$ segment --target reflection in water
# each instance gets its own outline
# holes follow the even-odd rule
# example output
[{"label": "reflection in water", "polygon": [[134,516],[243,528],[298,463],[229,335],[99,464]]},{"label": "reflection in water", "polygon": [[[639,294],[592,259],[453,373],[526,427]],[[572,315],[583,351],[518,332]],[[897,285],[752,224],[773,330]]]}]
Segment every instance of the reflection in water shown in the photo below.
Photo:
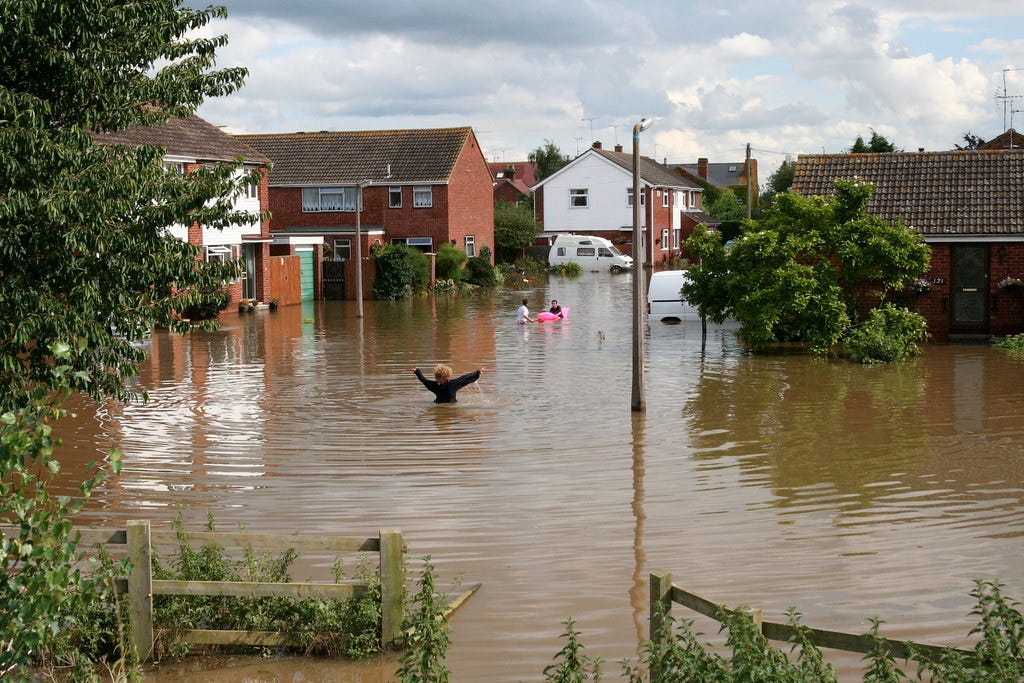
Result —
[{"label": "reflection in water", "polygon": [[[73,474],[114,444],[124,452],[124,474],[94,493],[82,521],[100,523],[147,517],[164,526],[180,514],[187,525],[202,525],[211,511],[222,529],[241,524],[255,531],[370,536],[383,526],[403,529],[412,559],[431,554],[442,581],[483,582],[483,588],[457,613],[448,664],[456,681],[534,681],[557,651],[564,618],[575,618],[588,651],[610,662],[636,655],[647,632],[647,574],[653,569],[671,571],[675,582],[719,602],[754,604],[776,619],[788,605],[798,606],[808,624],[860,633],[872,614],[885,618],[887,635],[956,644],[968,629],[972,577],[1002,577],[1011,596],[1024,596],[1024,464],[1019,452],[1024,428],[1021,362],[988,348],[933,346],[916,362],[900,367],[864,367],[795,355],[762,357],[744,354],[727,328],[710,326],[705,340],[698,324],[654,325],[645,343],[646,414],[630,412],[631,275],[586,274],[577,280],[555,278],[519,289],[457,298],[429,297],[400,302],[367,302],[360,320],[349,302],[320,302],[245,315],[227,314],[222,331],[183,337],[157,331],[138,382],[151,396],[147,405],[75,403],[78,416],[58,426],[65,471]],[[487,367],[478,384],[462,389],[456,405],[435,405],[409,370],[445,361],[458,372]],[[378,680],[376,670],[330,663],[313,670],[290,661],[260,663],[260,670],[288,679],[296,669],[309,680]],[[525,295],[537,309],[553,298],[572,308],[572,319],[560,324],[516,325],[512,312]]]}]

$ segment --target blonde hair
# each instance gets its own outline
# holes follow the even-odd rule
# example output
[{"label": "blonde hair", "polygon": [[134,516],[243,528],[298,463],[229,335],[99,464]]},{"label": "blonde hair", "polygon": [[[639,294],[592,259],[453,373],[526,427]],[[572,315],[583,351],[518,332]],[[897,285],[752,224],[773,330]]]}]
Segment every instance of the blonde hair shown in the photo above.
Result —
[{"label": "blonde hair", "polygon": [[443,364],[436,364],[434,370],[434,376],[436,381],[440,384],[445,384],[450,380],[452,373],[451,367]]}]

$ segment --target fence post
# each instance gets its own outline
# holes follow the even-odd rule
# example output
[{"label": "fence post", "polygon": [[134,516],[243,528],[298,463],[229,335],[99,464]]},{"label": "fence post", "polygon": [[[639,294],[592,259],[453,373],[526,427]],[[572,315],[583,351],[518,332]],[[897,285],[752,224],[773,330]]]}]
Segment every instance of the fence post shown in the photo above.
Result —
[{"label": "fence post", "polygon": [[127,522],[127,540],[128,556],[131,563],[131,572],[128,578],[128,590],[131,636],[132,644],[140,661],[147,661],[151,656],[154,644],[151,555],[150,532],[150,522],[146,520]]},{"label": "fence post", "polygon": [[650,641],[657,642],[664,636],[663,625],[666,617],[670,616],[672,607],[672,599],[671,592],[672,588],[671,573],[659,571],[650,573],[649,599],[650,603]]},{"label": "fence post", "polygon": [[400,634],[403,615],[404,581],[403,568],[403,542],[401,531],[397,529],[379,529],[380,553],[381,615],[381,642],[383,647],[389,646]]}]

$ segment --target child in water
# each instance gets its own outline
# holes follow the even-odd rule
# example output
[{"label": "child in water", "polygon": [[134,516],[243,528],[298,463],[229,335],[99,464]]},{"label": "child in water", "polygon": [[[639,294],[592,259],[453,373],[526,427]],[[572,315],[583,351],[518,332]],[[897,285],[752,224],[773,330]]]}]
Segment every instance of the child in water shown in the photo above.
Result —
[{"label": "child in water", "polygon": [[443,364],[436,364],[434,370],[434,380],[427,379],[418,367],[412,368],[415,375],[426,388],[435,394],[435,403],[457,403],[456,392],[463,387],[478,380],[483,369],[482,367],[476,371],[470,372],[453,379],[451,367]]}]

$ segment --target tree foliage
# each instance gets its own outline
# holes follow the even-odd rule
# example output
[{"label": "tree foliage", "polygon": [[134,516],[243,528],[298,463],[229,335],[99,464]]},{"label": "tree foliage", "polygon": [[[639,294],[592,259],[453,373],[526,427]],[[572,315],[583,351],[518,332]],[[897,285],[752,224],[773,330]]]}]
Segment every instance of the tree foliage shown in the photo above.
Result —
[{"label": "tree foliage", "polygon": [[548,177],[556,172],[566,165],[568,161],[560,149],[553,141],[548,139],[543,146],[538,147],[528,154],[528,161],[537,164],[535,175],[536,180],[540,181]]},{"label": "tree foliage", "polygon": [[979,150],[985,145],[986,141],[985,139],[973,134],[969,130],[963,134],[962,138],[964,142],[964,145],[955,144],[955,148],[958,150]]},{"label": "tree foliage", "polygon": [[392,244],[373,248],[373,254],[378,268],[373,288],[373,296],[379,300],[395,300],[404,299],[414,294],[425,290],[429,281],[430,265],[428,258],[423,252],[403,244]]},{"label": "tree foliage", "polygon": [[504,260],[513,260],[522,254],[523,249],[532,243],[540,231],[540,227],[537,223],[530,209],[523,206],[501,202],[496,202],[494,212],[494,238],[497,255]]},{"label": "tree foliage", "polygon": [[865,211],[875,187],[855,181],[836,181],[836,194],[829,197],[805,197],[789,193],[781,193],[759,221],[744,221],[739,237],[728,252],[721,245],[720,236],[699,225],[686,246],[700,261],[690,271],[692,282],[684,287],[686,296],[702,313],[718,323],[733,317],[740,323],[739,337],[754,349],[774,341],[803,341],[819,354],[831,350],[859,319],[858,296],[869,296],[880,302],[892,293],[903,289],[928,268],[930,250],[912,229],[901,223],[892,224]]},{"label": "tree foliage", "polygon": [[202,263],[198,249],[168,234],[170,226],[199,224],[215,229],[256,219],[233,211],[230,199],[249,178],[238,179],[233,165],[205,168],[182,176],[162,171],[163,150],[149,146],[134,148],[96,143],[96,133],[159,123],[192,113],[206,97],[226,94],[241,86],[244,69],[214,69],[214,53],[227,39],[186,37],[224,13],[223,8],[184,9],[174,0],[149,0],[133,3],[93,0],[85,5],[68,0],[24,1],[0,0],[0,32],[6,44],[0,54],[0,273],[0,405],[16,405],[36,387],[50,385],[53,360],[49,350],[55,341],[68,343],[72,371],[59,378],[68,388],[99,396],[130,397],[124,381],[135,373],[142,354],[133,344],[158,324],[180,332],[193,328],[177,312],[204,307],[238,271],[235,264]]},{"label": "tree foliage", "polygon": [[893,143],[889,142],[886,138],[872,128],[871,133],[870,141],[866,144],[862,136],[858,135],[854,143],[849,150],[849,153],[877,153],[894,152],[898,151]]},{"label": "tree foliage", "polygon": [[715,219],[722,222],[739,221],[745,217],[746,209],[745,205],[737,196],[734,192],[726,191],[719,194],[718,198],[705,208],[706,212]]},{"label": "tree foliage", "polygon": [[468,259],[466,253],[449,243],[444,243],[437,251],[435,259],[435,274],[438,279],[449,279],[455,282],[461,282],[464,276],[463,268]]}]

